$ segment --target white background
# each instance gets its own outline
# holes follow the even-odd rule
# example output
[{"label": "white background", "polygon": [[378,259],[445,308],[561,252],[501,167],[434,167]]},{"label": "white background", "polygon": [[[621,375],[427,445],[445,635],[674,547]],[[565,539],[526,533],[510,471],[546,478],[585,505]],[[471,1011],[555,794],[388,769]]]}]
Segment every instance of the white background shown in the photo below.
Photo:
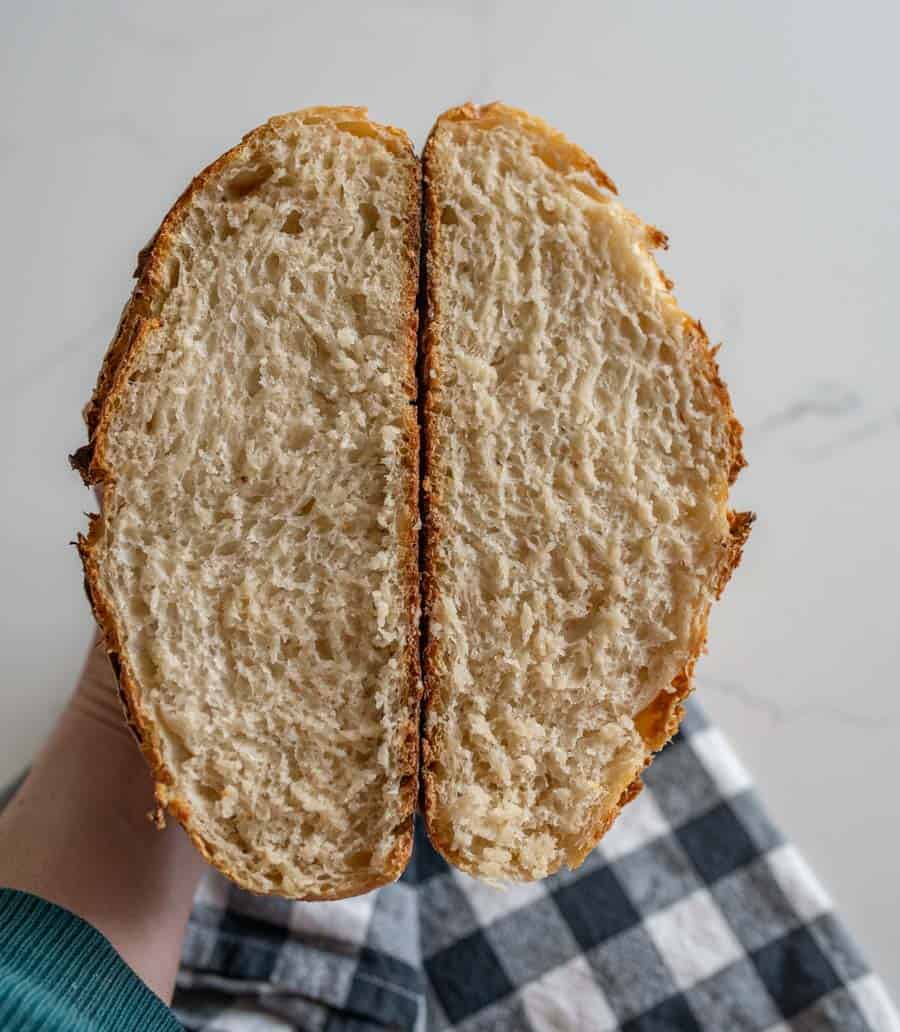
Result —
[{"label": "white background", "polygon": [[898,596],[900,553],[898,285],[900,274],[900,134],[898,130],[900,7],[886,3],[538,3],[531,0],[432,4],[222,2],[203,4],[156,0],[152,3],[6,3],[0,9],[0,202],[2,206],[0,416],[4,476],[0,509],[0,782],[26,764],[72,685],[91,626],[72,540],[92,502],[64,458],[84,440],[79,414],[129,288],[134,258],[190,176],[271,114],[315,103],[366,103],[376,118],[404,126],[420,145],[437,111],[462,101],[502,99],[540,114],[591,151],[619,185],[624,201],[671,236],[664,262],[683,304],[724,344],[720,361],[746,432],[750,468],[740,478],[735,502],[760,512],[744,563],[711,624],[711,653],[699,666],[698,695],[738,748],[775,816],[816,868],[870,958],[900,997],[897,740],[900,735]]}]

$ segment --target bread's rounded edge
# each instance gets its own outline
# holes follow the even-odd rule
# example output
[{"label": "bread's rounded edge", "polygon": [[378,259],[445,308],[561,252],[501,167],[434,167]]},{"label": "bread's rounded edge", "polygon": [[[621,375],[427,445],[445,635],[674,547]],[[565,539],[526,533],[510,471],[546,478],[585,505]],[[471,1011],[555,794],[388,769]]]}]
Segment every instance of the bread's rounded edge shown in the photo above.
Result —
[{"label": "bread's rounded edge", "polygon": [[[624,806],[637,797],[643,787],[641,772],[678,730],[684,714],[682,702],[693,690],[693,671],[705,643],[709,606],[697,618],[694,647],[682,671],[634,719],[645,748],[644,758],[612,806],[599,807],[593,820],[566,857],[567,866],[578,867],[611,827]],[[547,123],[525,111],[498,102],[482,106],[469,103],[447,110],[435,121],[422,156],[425,188],[424,220],[427,271],[432,268],[433,242],[439,234],[439,217],[435,203],[430,198],[429,181],[436,135],[445,122],[473,121],[483,127],[512,122],[528,133],[558,144],[573,160],[573,171],[587,172],[603,187],[616,194],[614,182],[587,153]],[[728,468],[723,472],[730,486],[747,463],[742,446],[743,428],[734,411],[731,398],[716,361],[717,348],[712,347],[700,320],[694,320],[678,306],[673,293],[673,284],[657,263],[652,251],[668,247],[667,235],[624,207],[621,214],[635,228],[638,244],[655,271],[662,290],[669,296],[683,319],[686,341],[696,360],[696,368],[712,389],[721,410],[729,444]],[[427,606],[435,595],[433,566],[440,524],[433,512],[439,502],[439,489],[433,474],[435,427],[427,392],[440,386],[434,349],[434,323],[437,313],[436,297],[426,270],[426,319],[423,341],[426,394],[423,447],[425,486],[422,494],[431,513],[427,526],[423,568],[423,588]],[[430,841],[446,860],[475,877],[483,876],[476,863],[454,850],[439,829],[437,796],[430,758],[438,744],[423,736],[422,783],[422,806]],[[729,528],[718,573],[711,588],[718,599],[740,560],[756,514],[727,510],[727,499],[722,499]],[[440,680],[437,643],[424,641],[425,707],[427,715]]]},{"label": "bread's rounded edge", "polygon": [[422,485],[421,489],[423,533],[421,573],[423,646],[422,653],[423,696],[420,771],[420,805],[428,837],[435,849],[451,863],[466,871],[466,859],[456,854],[439,829],[438,802],[432,763],[439,746],[439,730],[430,720],[432,712],[436,712],[440,699],[440,644],[429,633],[431,614],[437,599],[436,563],[441,529],[438,522],[439,486],[436,471],[437,428],[436,395],[441,387],[436,349],[437,327],[439,315],[434,279],[439,257],[439,215],[431,179],[437,172],[436,139],[444,120],[452,120],[453,113],[465,109],[453,109],[437,119],[429,134],[422,155],[422,245],[424,254],[422,307],[423,317],[420,360]]},{"label": "bread's rounded edge", "polygon": [[[419,164],[410,139],[403,130],[369,121],[365,107],[314,107],[276,116],[254,129],[195,176],[170,208],[156,233],[138,255],[134,276],[137,281],[103,360],[95,389],[83,412],[89,440],[68,458],[87,486],[114,479],[114,471],[105,463],[104,452],[110,420],[147,334],[160,323],[148,314],[164,286],[163,267],[179,224],[196,193],[265,134],[296,121],[306,124],[365,122],[399,155],[408,155],[411,165],[410,213],[407,230],[410,272],[407,292],[410,315],[405,343],[412,376],[406,388],[414,402],[418,328],[417,299],[419,278],[420,188]],[[102,529],[103,515],[91,515],[88,535],[79,534],[76,543],[83,566],[86,592],[116,679],[125,718],[151,771],[157,808],[153,821],[163,827],[166,808],[178,821],[205,860],[239,886],[257,893],[265,891],[230,865],[202,835],[192,820],[190,804],[170,792],[175,778],[166,766],[152,730],[152,722],[141,706],[139,685],[122,654],[121,640],[113,613],[101,590],[94,548]],[[411,629],[407,643],[407,692],[410,708],[405,745],[404,824],[398,830],[396,843],[379,875],[330,890],[285,897],[305,901],[344,900],[396,881],[407,867],[412,850],[419,750],[419,711],[421,688],[418,624],[418,424],[413,414],[409,442],[408,515],[406,579]]]},{"label": "bread's rounded edge", "polygon": [[[650,703],[635,716],[634,722],[646,749],[643,764],[613,807],[598,812],[594,824],[584,838],[583,845],[570,862],[570,866],[577,867],[611,827],[623,807],[637,796],[643,787],[640,772],[652,762],[654,754],[661,750],[677,733],[685,712],[683,703],[693,690],[693,674],[697,661],[705,648],[710,607],[708,605],[697,621],[694,646],[688,661],[669,687],[659,692]],[[724,553],[718,579],[714,587],[716,599],[720,597],[730,577],[740,562],[755,517],[755,513],[729,511],[727,515],[729,526],[729,538],[724,547]]]},{"label": "bread's rounded edge", "polygon": [[174,780],[172,773],[166,766],[158,742],[153,734],[151,721],[141,705],[137,682],[122,652],[121,638],[113,611],[103,592],[95,553],[98,540],[102,532],[102,516],[92,514],[87,535],[79,534],[76,544],[83,564],[85,591],[97,624],[103,637],[103,643],[115,677],[125,719],[148,764],[157,789],[158,801],[162,789],[167,790]]},{"label": "bread's rounded edge", "polygon": [[[642,789],[641,773],[652,761],[654,757],[677,733],[685,713],[683,703],[693,690],[694,669],[706,645],[708,620],[711,606],[707,606],[698,616],[695,626],[694,642],[689,659],[669,687],[659,692],[634,718],[635,726],[643,742],[645,750],[643,761],[627,787],[612,807],[598,809],[594,820],[566,863],[571,867],[578,867],[612,826],[622,808],[634,799]],[[725,545],[718,578],[714,586],[715,597],[719,598],[739,563],[755,517],[755,513],[728,511],[729,536]]]},{"label": "bread's rounded edge", "polygon": [[405,828],[398,836],[397,844],[386,865],[386,883],[395,880],[407,866],[412,849],[414,817],[419,791],[420,737],[420,711],[423,693],[420,647],[420,591],[419,562],[421,529],[419,508],[421,436],[417,414],[417,386],[416,367],[418,355],[421,212],[421,168],[408,137],[403,134],[412,161],[406,230],[407,261],[408,267],[405,301],[408,313],[404,342],[408,383],[404,383],[406,399],[406,490],[403,521],[400,531],[401,562],[408,619],[407,638],[404,648],[407,701],[407,718],[403,736],[400,776]]}]

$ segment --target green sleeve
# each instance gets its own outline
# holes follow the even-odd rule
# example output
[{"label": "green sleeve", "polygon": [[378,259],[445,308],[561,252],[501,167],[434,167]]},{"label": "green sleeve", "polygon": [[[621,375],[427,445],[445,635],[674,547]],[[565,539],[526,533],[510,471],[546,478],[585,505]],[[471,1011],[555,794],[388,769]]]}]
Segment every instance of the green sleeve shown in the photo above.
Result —
[{"label": "green sleeve", "polygon": [[181,1027],[167,1007],[125,963],[106,938],[85,921],[66,910],[30,894],[0,888],[0,1029],[52,1032],[180,1032]]}]

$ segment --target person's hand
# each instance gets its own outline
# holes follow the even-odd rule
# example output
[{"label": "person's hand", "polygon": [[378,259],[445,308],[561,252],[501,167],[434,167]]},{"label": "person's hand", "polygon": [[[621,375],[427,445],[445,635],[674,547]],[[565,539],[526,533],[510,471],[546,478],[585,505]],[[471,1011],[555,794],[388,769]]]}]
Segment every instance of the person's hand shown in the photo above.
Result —
[{"label": "person's hand", "polygon": [[72,719],[85,721],[90,726],[103,729],[116,738],[124,738],[134,742],[127,725],[110,663],[103,647],[102,640],[98,634],[88,651],[78,683],[70,701],[68,716]]},{"label": "person's hand", "polygon": [[182,831],[174,822],[161,832],[152,826],[148,816],[155,806],[151,776],[124,719],[111,667],[98,641],[90,649],[75,691],[24,783],[0,817],[0,885],[30,892],[72,910],[100,930],[144,981],[163,999],[169,1001],[179,960],[181,940],[203,862]]}]

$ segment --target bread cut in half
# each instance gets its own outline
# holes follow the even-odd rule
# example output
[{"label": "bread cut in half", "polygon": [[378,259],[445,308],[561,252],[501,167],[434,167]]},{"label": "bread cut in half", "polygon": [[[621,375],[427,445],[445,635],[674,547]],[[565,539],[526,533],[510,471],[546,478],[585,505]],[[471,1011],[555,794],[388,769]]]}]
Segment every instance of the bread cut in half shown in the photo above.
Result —
[{"label": "bread cut in half", "polygon": [[705,636],[708,611],[737,562],[752,516],[728,510],[728,488],[742,466],[741,433],[703,329],[680,310],[650,252],[666,239],[619,204],[611,181],[590,157],[540,120],[500,104],[452,109],[436,122],[424,152],[427,322],[424,329],[425,660],[424,805],[430,839],[452,863],[477,876],[528,881],[581,862],[640,786],[639,772],[675,730]]},{"label": "bread cut in half", "polygon": [[415,370],[420,204],[420,168],[405,133],[373,123],[362,108],[314,108],[271,119],[195,178],[167,216],[139,262],[138,280],[86,411],[90,444],[73,457],[90,483],[103,484],[102,511],[80,542],[88,591],[118,677],[128,716],[156,778],[158,803],[178,817],[203,855],[240,885],[257,892],[309,899],[344,898],[397,878],[407,863],[417,786],[418,718],[418,447]]}]

